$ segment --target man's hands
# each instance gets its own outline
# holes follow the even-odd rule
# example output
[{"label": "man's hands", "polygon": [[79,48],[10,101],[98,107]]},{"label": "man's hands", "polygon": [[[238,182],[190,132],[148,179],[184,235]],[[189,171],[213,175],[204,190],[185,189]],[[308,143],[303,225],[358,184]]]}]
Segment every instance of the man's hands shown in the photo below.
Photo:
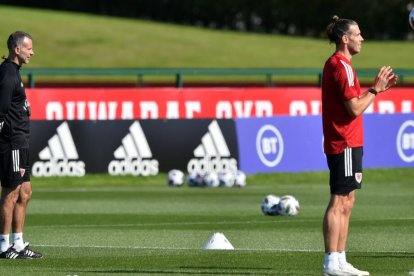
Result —
[{"label": "man's hands", "polygon": [[[364,93],[359,97],[355,97],[345,102],[346,109],[351,116],[356,117],[362,114],[375,99],[376,95],[387,90],[392,86],[396,85],[397,81],[397,76],[392,73],[392,68],[389,66],[383,66],[378,72],[373,85],[369,90]],[[375,91],[369,91],[373,89]]]},{"label": "man's hands", "polygon": [[382,67],[381,67],[375,79],[374,84],[372,87],[374,89],[379,93],[383,92],[387,90],[391,87],[395,85],[396,85],[398,77],[394,74],[392,72],[392,68],[389,66],[384,66]]}]

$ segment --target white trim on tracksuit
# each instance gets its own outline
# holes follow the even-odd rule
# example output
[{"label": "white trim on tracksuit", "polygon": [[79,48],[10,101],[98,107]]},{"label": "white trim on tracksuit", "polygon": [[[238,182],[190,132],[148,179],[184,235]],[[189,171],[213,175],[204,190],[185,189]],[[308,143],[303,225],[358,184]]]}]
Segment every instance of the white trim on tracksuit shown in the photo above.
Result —
[{"label": "white trim on tracksuit", "polygon": [[345,173],[345,177],[349,177],[353,175],[353,171],[352,156],[352,148],[349,148],[348,145],[345,149],[344,154]]},{"label": "white trim on tracksuit", "polygon": [[15,172],[19,172],[20,170],[20,156],[19,151],[17,148],[16,150],[12,150],[12,154],[13,170]]}]

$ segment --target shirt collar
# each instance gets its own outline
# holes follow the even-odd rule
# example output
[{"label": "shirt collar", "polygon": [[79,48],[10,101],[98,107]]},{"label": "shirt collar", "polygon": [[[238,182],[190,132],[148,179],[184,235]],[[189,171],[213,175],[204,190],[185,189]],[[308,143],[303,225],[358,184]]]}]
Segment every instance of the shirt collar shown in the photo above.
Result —
[{"label": "shirt collar", "polygon": [[10,63],[17,69],[15,70],[20,70],[21,66],[22,65],[19,65],[13,62],[9,59],[8,58],[4,58],[5,62]]}]

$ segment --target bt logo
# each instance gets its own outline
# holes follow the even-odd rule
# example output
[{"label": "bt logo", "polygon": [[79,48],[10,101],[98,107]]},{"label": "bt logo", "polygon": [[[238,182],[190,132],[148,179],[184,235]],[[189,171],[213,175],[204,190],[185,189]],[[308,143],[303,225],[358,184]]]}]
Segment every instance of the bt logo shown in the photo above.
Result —
[{"label": "bt logo", "polygon": [[414,121],[412,120],[408,120],[403,123],[399,129],[397,136],[396,142],[397,150],[399,157],[404,161],[408,163],[413,162],[414,160]]},{"label": "bt logo", "polygon": [[274,167],[279,164],[282,158],[284,149],[284,145],[282,136],[278,129],[272,125],[265,125],[260,128],[257,134],[256,139],[256,150],[259,157],[263,164],[269,167]]}]

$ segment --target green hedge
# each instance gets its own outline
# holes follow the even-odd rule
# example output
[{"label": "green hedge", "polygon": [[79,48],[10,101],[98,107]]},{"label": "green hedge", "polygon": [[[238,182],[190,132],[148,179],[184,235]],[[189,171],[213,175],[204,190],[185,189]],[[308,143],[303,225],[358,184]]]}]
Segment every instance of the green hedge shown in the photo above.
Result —
[{"label": "green hedge", "polygon": [[409,28],[408,19],[408,10],[414,3],[409,0],[383,0],[379,2],[370,0],[294,0],[290,1],[282,0],[222,0],[218,1],[202,0],[121,0],[114,1],[102,0],[71,0],[49,1],[27,0],[3,0],[2,4],[25,6],[83,12],[105,15],[139,18],[222,29],[312,36],[319,37],[324,35],[324,31],[332,16],[336,14],[341,17],[354,19],[358,22],[366,38],[375,39],[405,39],[414,32]]}]

